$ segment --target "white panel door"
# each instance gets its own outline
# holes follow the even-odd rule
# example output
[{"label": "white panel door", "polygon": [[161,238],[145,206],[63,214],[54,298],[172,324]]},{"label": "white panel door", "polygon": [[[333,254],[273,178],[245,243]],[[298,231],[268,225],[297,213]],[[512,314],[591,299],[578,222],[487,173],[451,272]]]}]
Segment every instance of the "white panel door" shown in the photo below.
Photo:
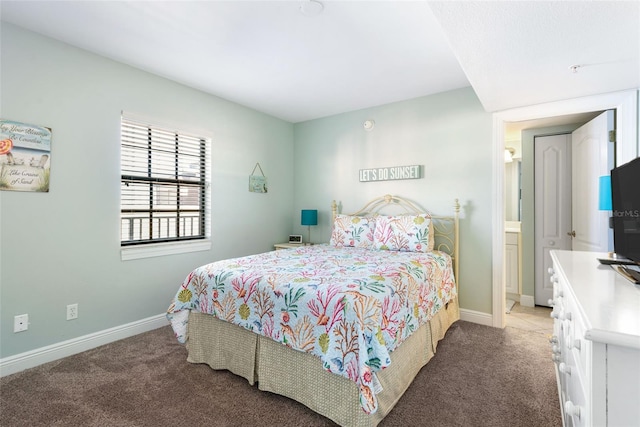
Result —
[{"label": "white panel door", "polygon": [[534,286],[535,290],[534,300],[536,305],[548,306],[548,300],[553,298],[553,286],[549,279],[547,271],[553,265],[549,252],[554,249],[571,250],[571,238],[567,233],[571,228],[571,134],[534,137],[534,158],[535,188],[534,192],[535,214],[534,226],[535,230],[534,264],[535,270]]},{"label": "white panel door", "polygon": [[572,137],[572,220],[573,250],[605,252],[612,250],[612,234],[609,227],[609,212],[599,210],[599,176],[608,175],[613,167],[613,159],[614,146],[609,141],[609,131],[614,129],[614,111],[606,111],[586,124],[574,131]]}]

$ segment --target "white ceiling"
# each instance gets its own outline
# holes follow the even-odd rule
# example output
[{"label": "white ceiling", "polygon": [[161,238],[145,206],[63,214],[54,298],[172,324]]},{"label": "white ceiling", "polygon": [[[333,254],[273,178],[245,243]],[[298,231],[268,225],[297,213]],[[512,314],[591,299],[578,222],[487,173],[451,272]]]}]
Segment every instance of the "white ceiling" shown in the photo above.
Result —
[{"label": "white ceiling", "polygon": [[[322,1],[323,11],[314,17],[301,13],[300,6],[311,6],[307,1],[0,1],[0,19],[294,123],[451,90],[472,85],[486,111],[497,111],[521,106],[640,87],[640,3],[633,1],[512,2],[422,1]],[[570,65],[580,65],[576,74],[569,71]]]},{"label": "white ceiling", "polygon": [[[451,46],[476,93],[487,111],[495,111],[640,87],[640,1],[584,1],[458,1],[430,2],[434,14],[444,29]],[[579,66],[574,74],[569,67]]]}]

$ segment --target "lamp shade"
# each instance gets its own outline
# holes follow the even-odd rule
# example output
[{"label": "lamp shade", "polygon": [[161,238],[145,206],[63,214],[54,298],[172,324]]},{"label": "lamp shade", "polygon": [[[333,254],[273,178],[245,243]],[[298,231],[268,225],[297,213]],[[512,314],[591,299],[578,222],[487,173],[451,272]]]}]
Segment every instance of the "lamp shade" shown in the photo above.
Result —
[{"label": "lamp shade", "polygon": [[301,225],[306,226],[313,226],[317,225],[317,210],[302,210],[301,213]]},{"label": "lamp shade", "polygon": [[612,210],[612,204],[611,183],[611,179],[610,175],[599,176],[599,210],[603,210],[608,211]]}]

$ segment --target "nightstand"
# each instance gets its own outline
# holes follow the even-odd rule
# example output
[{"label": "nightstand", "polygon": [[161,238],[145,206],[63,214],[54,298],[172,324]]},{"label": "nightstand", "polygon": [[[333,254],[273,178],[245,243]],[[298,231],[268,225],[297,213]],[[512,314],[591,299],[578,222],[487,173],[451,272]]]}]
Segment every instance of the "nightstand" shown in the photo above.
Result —
[{"label": "nightstand", "polygon": [[277,250],[282,249],[293,248],[297,248],[305,245],[303,244],[305,243],[278,243],[280,244],[275,244],[274,247]]}]

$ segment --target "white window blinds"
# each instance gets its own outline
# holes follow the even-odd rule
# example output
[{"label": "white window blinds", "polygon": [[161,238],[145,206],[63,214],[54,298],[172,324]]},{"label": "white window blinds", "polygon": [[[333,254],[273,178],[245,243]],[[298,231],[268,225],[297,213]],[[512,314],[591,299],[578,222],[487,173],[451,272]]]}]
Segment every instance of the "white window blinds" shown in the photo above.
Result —
[{"label": "white window blinds", "polygon": [[206,238],[207,164],[208,139],[133,121],[123,117],[121,124],[121,246],[166,242],[171,242]]}]

